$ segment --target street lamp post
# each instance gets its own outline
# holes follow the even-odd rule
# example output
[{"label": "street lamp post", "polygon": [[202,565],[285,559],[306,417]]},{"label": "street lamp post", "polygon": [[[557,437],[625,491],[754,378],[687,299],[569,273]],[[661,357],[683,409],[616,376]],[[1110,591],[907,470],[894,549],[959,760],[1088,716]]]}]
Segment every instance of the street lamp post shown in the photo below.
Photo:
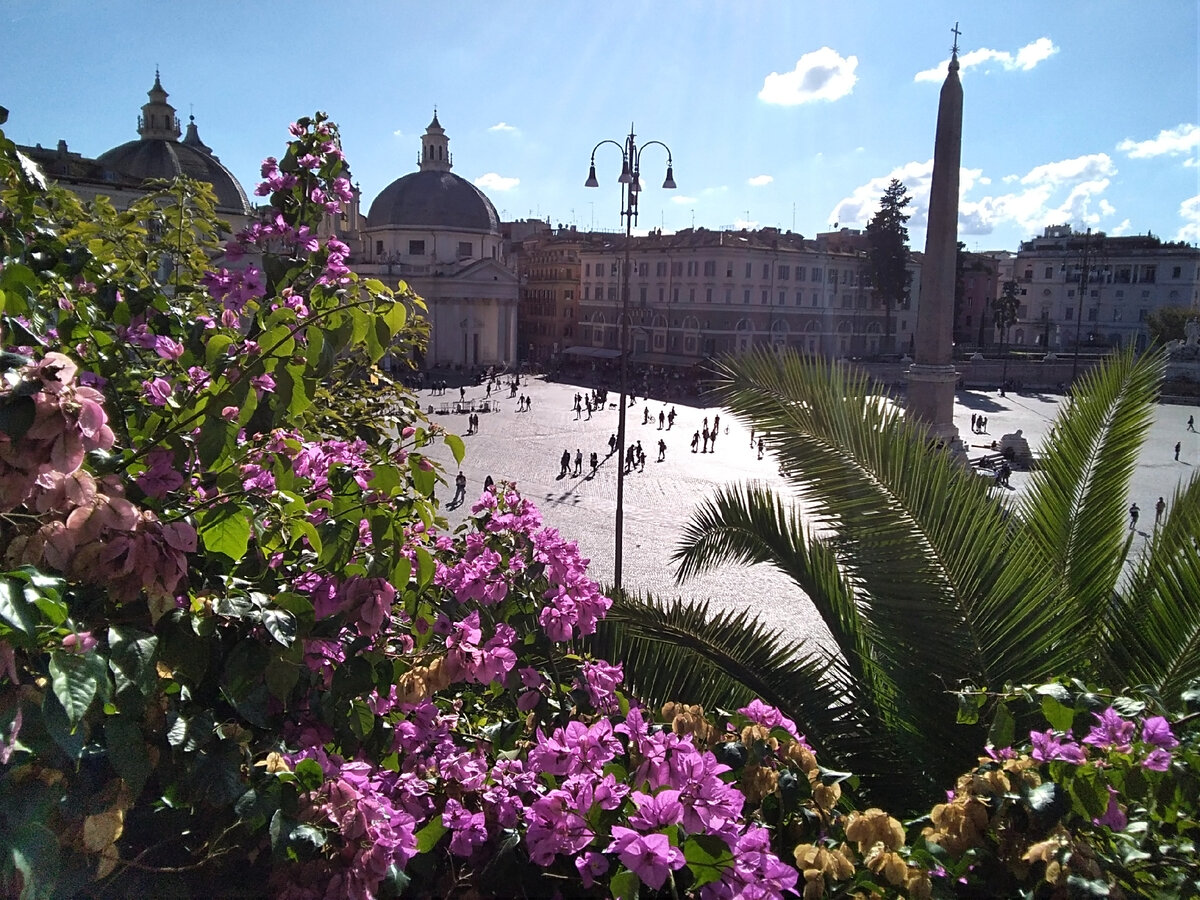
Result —
[{"label": "street lamp post", "polygon": [[603,144],[612,144],[622,151],[623,158],[622,171],[618,180],[622,187],[622,204],[621,215],[625,221],[625,242],[623,260],[620,339],[621,345],[619,385],[620,391],[617,442],[618,457],[614,555],[614,589],[619,592],[622,588],[623,546],[623,508],[626,441],[626,422],[628,363],[630,347],[630,327],[629,304],[631,285],[631,248],[632,226],[637,220],[638,197],[642,189],[640,178],[640,157],[642,150],[651,145],[661,146],[667,152],[667,169],[663,189],[674,189],[672,154],[668,146],[660,141],[650,141],[638,147],[632,125],[631,129],[623,144],[610,139],[601,141],[593,148],[588,176],[584,187],[598,188],[595,166],[595,153]]}]

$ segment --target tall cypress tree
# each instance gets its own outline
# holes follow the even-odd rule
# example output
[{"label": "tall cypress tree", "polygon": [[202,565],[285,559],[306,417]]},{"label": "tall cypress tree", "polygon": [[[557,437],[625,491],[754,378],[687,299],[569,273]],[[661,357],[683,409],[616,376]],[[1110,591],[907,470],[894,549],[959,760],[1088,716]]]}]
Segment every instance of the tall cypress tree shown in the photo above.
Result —
[{"label": "tall cypress tree", "polygon": [[903,183],[893,178],[881,198],[880,208],[866,228],[868,247],[869,271],[875,298],[885,304],[885,327],[884,352],[894,352],[894,345],[892,330],[892,309],[909,299],[911,277],[907,265],[909,259],[908,232],[905,224],[911,216],[904,211],[911,200]]}]

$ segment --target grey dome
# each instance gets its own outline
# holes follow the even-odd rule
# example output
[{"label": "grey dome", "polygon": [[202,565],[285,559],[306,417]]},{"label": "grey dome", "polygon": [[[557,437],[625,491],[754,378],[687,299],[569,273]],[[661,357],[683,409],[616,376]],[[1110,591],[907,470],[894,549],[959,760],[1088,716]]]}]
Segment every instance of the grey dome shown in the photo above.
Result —
[{"label": "grey dome", "polygon": [[371,228],[390,225],[412,228],[437,228],[498,234],[500,222],[496,209],[484,193],[468,181],[448,171],[427,170],[409,174],[394,181],[379,194],[373,202],[368,213],[368,223]]},{"label": "grey dome", "polygon": [[182,175],[211,184],[216,195],[218,210],[248,217],[251,212],[247,197],[238,181],[222,163],[196,137],[195,140],[141,139],[128,142],[106,152],[97,158],[97,162],[113,170],[142,180],[153,179],[169,179]]}]

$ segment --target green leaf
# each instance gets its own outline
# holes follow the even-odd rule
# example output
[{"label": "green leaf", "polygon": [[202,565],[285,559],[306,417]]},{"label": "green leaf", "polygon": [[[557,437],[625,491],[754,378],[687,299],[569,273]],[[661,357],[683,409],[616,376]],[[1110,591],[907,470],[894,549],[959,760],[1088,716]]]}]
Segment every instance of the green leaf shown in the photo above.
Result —
[{"label": "green leaf", "polygon": [[79,655],[62,651],[52,651],[49,666],[52,688],[67,715],[68,720],[73,728],[81,721],[100,691],[102,681],[106,679],[105,661],[95,652]]},{"label": "green leaf", "polygon": [[229,422],[217,415],[210,415],[203,421],[197,441],[197,452],[201,465],[206,468],[212,468],[215,462],[234,449],[238,427],[236,423]]},{"label": "green leaf", "polygon": [[152,768],[144,738],[137,722],[127,715],[108,716],[104,721],[105,740],[109,760],[117,774],[129,785],[134,797],[140,794]]},{"label": "green leaf", "polygon": [[35,612],[36,608],[26,600],[23,589],[15,582],[4,577],[0,582],[0,620],[7,624],[15,631],[31,639],[35,636],[38,622]]},{"label": "green leaf", "polygon": [[431,819],[427,824],[416,833],[417,851],[420,855],[431,851],[448,829],[444,825],[440,814]]},{"label": "green leaf", "polygon": [[706,884],[720,880],[724,872],[734,864],[733,854],[724,840],[714,835],[695,834],[688,837],[685,841],[682,848],[688,867],[695,879],[694,888]]},{"label": "green leaf", "polygon": [[274,640],[285,647],[289,647],[295,639],[297,631],[297,624],[296,619],[290,612],[280,609],[268,609],[263,612],[262,617],[263,624]]},{"label": "green leaf", "polygon": [[198,533],[205,546],[209,551],[222,554],[234,562],[240,561],[246,553],[251,530],[251,524],[247,511],[232,503],[226,503],[197,514]]},{"label": "green leaf", "polygon": [[461,437],[447,431],[444,436],[444,442],[451,450],[454,456],[456,463],[461,464],[465,454],[465,446]]},{"label": "green leaf", "polygon": [[407,318],[407,309],[404,303],[400,301],[397,301],[392,303],[390,308],[384,313],[384,319],[393,336],[397,334],[404,328]]},{"label": "green leaf", "polygon": [[294,773],[303,791],[317,791],[324,782],[324,775],[320,764],[315,759],[307,758],[297,763]]},{"label": "green leaf", "polygon": [[352,701],[349,719],[350,726],[354,734],[360,738],[365,738],[373,731],[375,723],[375,716],[367,702],[361,699],[357,698]]},{"label": "green leaf", "polygon": [[614,900],[636,900],[640,884],[640,880],[635,873],[622,867],[609,881],[609,891]]},{"label": "green leaf", "polygon": [[1015,721],[1010,709],[1005,703],[998,703],[988,735],[988,743],[995,748],[1000,749],[1011,747],[1015,734]]},{"label": "green leaf", "polygon": [[216,362],[225,352],[228,347],[233,343],[233,339],[230,334],[219,333],[207,338],[205,349],[205,355],[206,367],[212,371]]},{"label": "green leaf", "polygon": [[1070,732],[1074,719],[1074,709],[1061,703],[1054,697],[1047,694],[1042,696],[1041,703],[1041,710],[1046,719],[1055,730],[1062,732]]},{"label": "green leaf", "polygon": [[36,415],[36,405],[34,400],[28,396],[16,397],[6,397],[4,402],[0,403],[0,431],[6,434],[13,441],[21,440],[33,423]]},{"label": "green leaf", "polygon": [[428,586],[431,582],[436,570],[435,562],[429,551],[419,545],[415,550],[415,554],[417,559],[417,580],[418,588],[422,590]]}]

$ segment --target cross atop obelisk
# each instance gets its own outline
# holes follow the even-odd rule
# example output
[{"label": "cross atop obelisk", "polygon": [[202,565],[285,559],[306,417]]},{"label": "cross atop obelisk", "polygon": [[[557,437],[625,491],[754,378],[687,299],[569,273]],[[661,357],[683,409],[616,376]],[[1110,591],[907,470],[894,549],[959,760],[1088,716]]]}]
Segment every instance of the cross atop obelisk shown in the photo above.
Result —
[{"label": "cross atop obelisk", "polygon": [[937,121],[925,251],[915,339],[915,361],[908,371],[908,414],[926,423],[932,438],[953,448],[962,450],[953,420],[954,395],[957,377],[953,364],[953,316],[956,275],[958,202],[961,153],[963,94],[958,74],[957,39],[959,34],[957,21],[954,30],[955,39],[947,75],[941,90]]}]

